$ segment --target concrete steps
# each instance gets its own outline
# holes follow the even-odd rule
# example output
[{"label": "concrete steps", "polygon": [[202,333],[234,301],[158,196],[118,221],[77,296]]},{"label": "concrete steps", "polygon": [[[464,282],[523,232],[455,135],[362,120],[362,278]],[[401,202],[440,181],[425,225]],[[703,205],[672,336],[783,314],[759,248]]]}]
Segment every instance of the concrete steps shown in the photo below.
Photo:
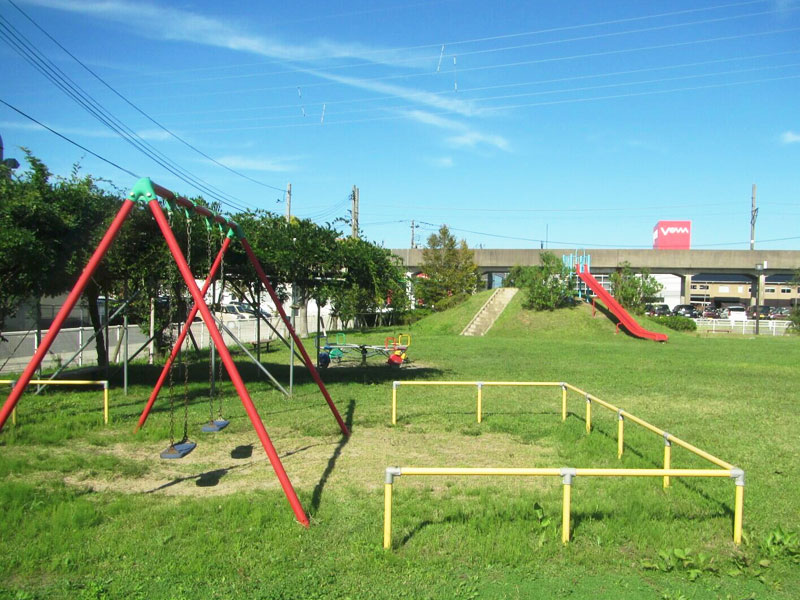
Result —
[{"label": "concrete steps", "polygon": [[470,336],[483,336],[489,331],[499,316],[518,291],[518,288],[498,288],[483,305],[461,333],[461,335]]}]

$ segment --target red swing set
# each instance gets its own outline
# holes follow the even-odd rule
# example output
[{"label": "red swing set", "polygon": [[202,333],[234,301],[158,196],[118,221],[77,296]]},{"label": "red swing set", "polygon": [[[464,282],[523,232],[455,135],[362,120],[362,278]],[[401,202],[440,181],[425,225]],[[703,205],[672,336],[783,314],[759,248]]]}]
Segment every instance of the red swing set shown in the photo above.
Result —
[{"label": "red swing set", "polygon": [[[296,333],[262,267],[238,225],[152,182],[146,177],[136,183],[112,222],[54,320],[46,336],[12,389],[0,412],[1,431],[34,374],[84,290],[91,277],[127,218],[137,204],[146,205],[152,212],[193,300],[194,305],[136,427],[137,432],[144,423],[197,313],[201,314],[221,360],[255,430],[298,521],[308,528],[309,521],[223,339],[204,297],[221,264],[224,255],[234,238],[241,243],[257,275],[272,299],[304,362],[318,386],[344,435],[349,436],[350,432],[324,385],[312,361]],[[227,229],[228,233],[206,279],[202,289],[198,288],[190,269],[160,204],[159,197],[169,204],[199,215]]]}]

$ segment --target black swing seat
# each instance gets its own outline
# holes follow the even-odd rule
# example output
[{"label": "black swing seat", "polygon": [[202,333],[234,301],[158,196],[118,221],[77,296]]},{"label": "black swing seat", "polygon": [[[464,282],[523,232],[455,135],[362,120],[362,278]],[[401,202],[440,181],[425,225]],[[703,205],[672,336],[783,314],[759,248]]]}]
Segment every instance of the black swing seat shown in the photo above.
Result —
[{"label": "black swing seat", "polygon": [[187,440],[170,446],[159,454],[162,459],[179,459],[184,457],[190,453],[196,446],[196,443]]},{"label": "black swing seat", "polygon": [[220,431],[229,425],[229,421],[221,418],[214,420],[207,423],[202,427],[202,432],[216,432]]}]

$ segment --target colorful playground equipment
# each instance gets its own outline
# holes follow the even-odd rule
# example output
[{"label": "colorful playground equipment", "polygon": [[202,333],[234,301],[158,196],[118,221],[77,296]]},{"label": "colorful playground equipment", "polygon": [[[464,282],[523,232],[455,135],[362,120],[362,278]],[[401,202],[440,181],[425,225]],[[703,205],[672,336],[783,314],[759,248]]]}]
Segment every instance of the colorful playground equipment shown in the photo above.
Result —
[{"label": "colorful playground equipment", "polygon": [[[5,424],[62,327],[127,218],[135,208],[147,208],[153,215],[175,261],[178,271],[192,298],[194,305],[182,330],[184,336],[198,312],[202,316],[217,352],[259,438],[297,520],[308,528],[309,521],[229,351],[203,297],[219,267],[223,255],[234,239],[241,244],[256,274],[275,304],[306,365],[325,399],[343,434],[348,437],[350,432],[323,383],[314,365],[297,335],[259,261],[241,229],[237,224],[154,183],[147,177],[138,181],[126,199],[92,255],[74,287],[56,316],[46,336],[41,343],[0,410],[0,431]],[[207,277],[202,292],[197,284],[162,207],[161,199],[171,211],[179,208],[186,212],[187,217],[197,215],[223,227],[228,232],[225,239]],[[151,397],[139,421],[138,429],[145,421],[155,399],[157,391]],[[161,386],[166,376],[163,372],[156,388]],[[184,340],[180,339],[175,346],[180,347]]]},{"label": "colorful playground equipment", "polygon": [[[383,548],[391,549],[392,504],[393,484],[398,476],[468,476],[561,477],[563,488],[562,515],[562,543],[567,544],[570,538],[570,518],[571,488],[576,477],[661,477],[664,490],[670,487],[670,477],[701,477],[734,479],[735,486],[733,533],[734,545],[741,545],[745,475],[744,471],[649,423],[616,406],[565,382],[478,382],[456,381],[394,381],[392,396],[392,425],[396,424],[396,405],[397,389],[400,385],[475,386],[478,392],[478,422],[482,422],[482,388],[488,386],[528,386],[561,387],[561,409],[562,423],[567,417],[567,393],[572,390],[585,400],[586,435],[590,434],[592,429],[592,408],[593,402],[617,415],[617,458],[622,459],[624,448],[624,424],[627,419],[662,438],[664,443],[663,468],[659,469],[555,468],[515,468],[387,467],[385,474],[384,497],[384,527]],[[674,444],[711,463],[718,468],[700,469],[677,469],[672,467],[671,449]]]},{"label": "colorful playground equipment", "polygon": [[318,363],[321,368],[327,368],[332,361],[340,363],[350,355],[360,356],[360,366],[366,366],[368,357],[381,356],[386,358],[386,365],[400,367],[404,362],[408,362],[407,352],[411,342],[411,334],[400,334],[396,337],[386,337],[382,346],[378,345],[346,343],[346,333],[336,333],[336,341],[332,342],[327,339],[320,353]]},{"label": "colorful playground equipment", "polygon": [[[662,342],[666,342],[669,337],[665,334],[651,331],[644,328],[627,312],[589,271],[591,262],[590,257],[586,252],[561,256],[564,263],[570,268],[574,268],[578,278],[596,295],[592,299],[593,310],[598,297],[612,314],[618,319],[617,330],[621,324],[631,335],[641,338]],[[579,296],[583,293],[579,289]]]}]

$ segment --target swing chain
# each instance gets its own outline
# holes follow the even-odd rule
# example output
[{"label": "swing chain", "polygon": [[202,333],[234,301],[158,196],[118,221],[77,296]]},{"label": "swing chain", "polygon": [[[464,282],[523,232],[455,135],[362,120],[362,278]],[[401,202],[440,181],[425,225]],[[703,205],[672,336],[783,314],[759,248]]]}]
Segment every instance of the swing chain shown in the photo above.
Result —
[{"label": "swing chain", "polygon": [[[210,423],[214,421],[214,383],[213,379],[214,373],[214,364],[211,359],[213,355],[209,352],[209,421]],[[210,275],[213,264],[212,253],[212,242],[211,227],[207,224],[207,237],[208,271]],[[209,344],[211,349],[213,346],[213,340],[211,340],[209,335]],[[211,309],[214,310],[214,298],[212,298],[212,304]]]},{"label": "swing chain", "polygon": [[[225,263],[223,254],[220,263],[220,278],[222,282],[221,286],[220,301],[224,290],[224,273],[225,275],[224,267]],[[223,414],[222,393],[217,393],[218,415],[219,419],[223,419]],[[217,380],[221,385],[223,374],[223,366],[221,356],[220,356],[218,368],[218,376]],[[220,228],[220,243],[223,244],[225,240],[225,232]],[[221,337],[224,344],[224,333],[221,332]]]},{"label": "swing chain", "polygon": [[[172,324],[173,314],[175,310],[174,301],[174,290],[177,277],[176,273],[177,267],[171,260],[168,269],[168,309],[167,313],[168,343],[168,348],[173,349]],[[169,413],[170,448],[174,448],[174,367],[174,359],[170,366],[168,390],[170,408]],[[171,230],[173,222],[173,210],[168,211],[168,223]]]},{"label": "swing chain", "polygon": [[[187,361],[182,361],[184,376],[184,387],[183,391],[184,397],[184,412],[183,435],[182,441],[185,442],[188,440],[188,418],[189,400],[188,393],[189,371],[189,360],[187,357]],[[186,255],[187,259],[187,264],[191,274],[191,236],[192,228],[191,221],[187,210],[186,215],[187,249]]]}]

